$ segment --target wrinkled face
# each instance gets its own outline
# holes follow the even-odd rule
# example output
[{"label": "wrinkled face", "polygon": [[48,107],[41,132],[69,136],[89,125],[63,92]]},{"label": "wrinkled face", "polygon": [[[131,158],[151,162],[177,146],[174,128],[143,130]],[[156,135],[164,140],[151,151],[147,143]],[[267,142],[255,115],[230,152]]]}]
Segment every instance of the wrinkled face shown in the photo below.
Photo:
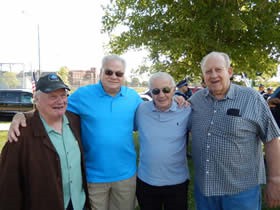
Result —
[{"label": "wrinkled face", "polygon": [[209,89],[210,92],[215,98],[220,99],[224,98],[229,88],[230,84],[230,79],[232,75],[232,67],[226,68],[226,64],[223,57],[221,56],[212,56],[208,58],[208,59],[205,63],[203,71],[204,80],[206,85]]},{"label": "wrinkled face", "polygon": [[175,91],[175,87],[173,86],[172,85],[170,81],[158,78],[153,81],[152,87],[151,89],[152,97],[156,107],[160,110],[163,111],[167,110],[171,107],[173,96]]},{"label": "wrinkled face", "polygon": [[40,92],[41,93],[35,95],[36,106],[42,116],[46,119],[57,119],[61,118],[64,114],[66,110],[67,104],[67,91],[64,89],[59,89],[50,93],[46,93]]},{"label": "wrinkled face", "polygon": [[120,88],[124,80],[124,75],[125,71],[124,66],[122,62],[118,60],[110,60],[102,67],[100,78],[104,89],[108,94],[113,96],[117,94],[120,90]]}]

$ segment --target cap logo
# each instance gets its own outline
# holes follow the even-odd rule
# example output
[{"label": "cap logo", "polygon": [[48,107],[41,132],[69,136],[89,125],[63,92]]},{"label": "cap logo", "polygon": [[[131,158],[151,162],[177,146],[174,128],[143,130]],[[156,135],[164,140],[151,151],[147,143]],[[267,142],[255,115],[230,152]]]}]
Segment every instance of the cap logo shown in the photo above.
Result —
[{"label": "cap logo", "polygon": [[59,80],[58,76],[54,74],[50,74],[48,77],[49,80],[52,81],[59,81]]}]

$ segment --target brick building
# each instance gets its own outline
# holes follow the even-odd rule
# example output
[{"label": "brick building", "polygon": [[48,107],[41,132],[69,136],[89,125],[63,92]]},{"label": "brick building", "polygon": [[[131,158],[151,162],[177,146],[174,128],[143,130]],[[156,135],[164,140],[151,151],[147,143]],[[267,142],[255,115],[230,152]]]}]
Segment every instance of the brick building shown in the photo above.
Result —
[{"label": "brick building", "polygon": [[89,70],[70,70],[69,73],[69,77],[68,77],[71,88],[74,90],[81,86],[83,86],[89,84],[93,84],[97,82],[98,80],[96,72],[96,68],[92,68]]}]

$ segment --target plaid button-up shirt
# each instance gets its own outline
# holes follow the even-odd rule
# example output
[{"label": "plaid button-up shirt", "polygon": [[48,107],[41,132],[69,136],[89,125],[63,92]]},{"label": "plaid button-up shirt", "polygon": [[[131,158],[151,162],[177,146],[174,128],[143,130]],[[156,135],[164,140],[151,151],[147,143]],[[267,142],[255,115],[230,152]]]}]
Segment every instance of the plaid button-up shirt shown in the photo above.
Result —
[{"label": "plaid button-up shirt", "polygon": [[253,89],[231,84],[230,88],[224,99],[220,100],[216,100],[209,92],[207,88],[194,94],[190,100],[192,108],[192,127],[191,131],[192,135],[192,147],[195,170],[195,181],[201,192],[206,196],[229,195],[241,192],[249,188],[266,182],[264,162],[263,157],[262,144],[280,136],[280,131],[273,117],[265,100],[258,92]]}]

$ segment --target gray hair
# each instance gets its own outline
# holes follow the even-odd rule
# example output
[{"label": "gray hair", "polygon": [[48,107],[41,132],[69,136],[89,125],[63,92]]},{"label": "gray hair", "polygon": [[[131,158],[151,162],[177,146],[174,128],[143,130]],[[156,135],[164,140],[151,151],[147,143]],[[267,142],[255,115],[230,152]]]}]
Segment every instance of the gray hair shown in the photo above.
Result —
[{"label": "gray hair", "polygon": [[102,61],[102,65],[101,69],[105,68],[104,67],[109,61],[114,60],[120,61],[123,65],[124,69],[126,68],[126,63],[124,59],[117,55],[113,54],[112,55],[108,55],[104,57],[103,57]]},{"label": "gray hair", "polygon": [[216,57],[220,56],[223,57],[223,58],[225,62],[226,68],[229,68],[231,64],[230,58],[229,58],[228,54],[222,52],[218,52],[214,51],[210,53],[203,57],[202,61],[201,62],[201,69],[203,73],[205,70],[205,64],[207,60],[211,57]]},{"label": "gray hair", "polygon": [[154,80],[159,79],[166,80],[171,82],[172,87],[175,87],[176,85],[176,84],[172,76],[169,74],[165,72],[156,72],[158,73],[154,73],[149,79],[148,85],[149,89],[152,89],[152,87]]},{"label": "gray hair", "polygon": [[43,92],[39,90],[36,90],[33,94],[33,103],[36,104],[37,102],[37,97]]}]

